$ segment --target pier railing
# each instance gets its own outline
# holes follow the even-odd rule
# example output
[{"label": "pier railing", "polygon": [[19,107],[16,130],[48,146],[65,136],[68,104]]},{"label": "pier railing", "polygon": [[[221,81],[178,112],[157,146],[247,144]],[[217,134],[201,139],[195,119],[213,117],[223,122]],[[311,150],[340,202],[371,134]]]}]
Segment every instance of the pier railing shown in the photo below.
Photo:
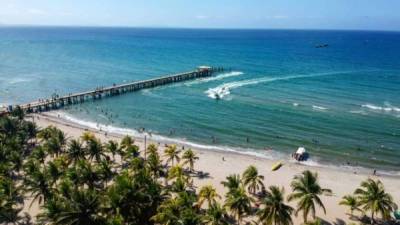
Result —
[{"label": "pier railing", "polygon": [[[21,105],[18,106],[27,113],[31,113],[54,110],[59,109],[67,105],[82,103],[89,100],[95,100],[107,97],[114,96],[130,92],[138,91],[144,89],[190,80],[205,77],[211,76],[215,73],[224,71],[224,68],[220,67],[216,67],[200,66],[196,70],[172,75],[169,75],[157,78],[122,84],[115,84],[109,87],[101,88],[96,88],[95,90],[78,93],[69,94],[65,96],[54,96],[51,98],[37,101]],[[0,112],[2,114],[12,111],[15,106],[10,106],[4,111]]]}]

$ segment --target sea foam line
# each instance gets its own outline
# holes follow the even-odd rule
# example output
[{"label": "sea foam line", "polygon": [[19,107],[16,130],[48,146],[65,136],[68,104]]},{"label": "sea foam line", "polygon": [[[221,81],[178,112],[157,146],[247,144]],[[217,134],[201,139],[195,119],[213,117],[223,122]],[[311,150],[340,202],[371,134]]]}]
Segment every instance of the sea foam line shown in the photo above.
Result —
[{"label": "sea foam line", "polygon": [[[72,123],[92,129],[106,131],[111,134],[122,135],[129,135],[134,137],[143,139],[146,134],[150,141],[158,141],[162,143],[166,143],[182,145],[196,149],[203,150],[208,150],[222,152],[229,152],[237,154],[252,156],[272,160],[287,160],[292,163],[296,163],[312,167],[319,167],[335,169],[354,170],[359,170],[367,172],[371,169],[357,166],[339,165],[324,163],[319,163],[317,158],[316,160],[310,159],[304,162],[298,162],[291,159],[289,155],[280,153],[280,152],[273,150],[268,152],[254,149],[244,148],[235,148],[227,146],[206,145],[188,141],[184,139],[176,138],[171,138],[159,135],[145,133],[141,133],[133,129],[116,127],[79,119],[67,113],[60,111],[55,112],[46,113],[56,118],[59,115],[63,119]],[[381,174],[393,176],[400,176],[400,171],[380,171]]]},{"label": "sea foam line", "polygon": [[278,81],[296,79],[313,77],[326,76],[348,73],[363,72],[361,71],[336,71],[338,72],[333,72],[317,73],[305,75],[296,75],[281,77],[265,77],[245,80],[239,81],[230,82],[222,84],[214,88],[211,88],[204,92],[208,95],[207,96],[214,99],[218,98],[222,98],[230,94],[232,89],[234,89],[245,86],[251,85],[255,85],[261,83],[266,83]]},{"label": "sea foam line", "polygon": [[163,143],[170,143],[182,145],[194,148],[195,149],[208,150],[224,152],[231,152],[245,155],[249,155],[269,159],[283,159],[284,155],[276,151],[272,151],[265,152],[261,152],[261,150],[252,149],[248,148],[242,148],[225,146],[209,145],[192,142],[185,139],[179,138],[172,138],[152,133],[142,132],[137,131],[133,129],[117,127],[79,119],[65,112],[58,111],[56,112],[50,112],[46,114],[50,115],[55,118],[59,116],[62,119],[70,122],[74,124],[96,130],[99,130],[107,132],[111,134],[122,135],[128,135],[132,136],[136,138],[144,139],[145,134],[149,140],[151,140]]},{"label": "sea foam line", "polygon": [[389,103],[386,103],[385,106],[379,106],[372,104],[365,104],[361,105],[361,107],[376,111],[393,112],[400,112],[400,108],[398,107],[391,106]]}]

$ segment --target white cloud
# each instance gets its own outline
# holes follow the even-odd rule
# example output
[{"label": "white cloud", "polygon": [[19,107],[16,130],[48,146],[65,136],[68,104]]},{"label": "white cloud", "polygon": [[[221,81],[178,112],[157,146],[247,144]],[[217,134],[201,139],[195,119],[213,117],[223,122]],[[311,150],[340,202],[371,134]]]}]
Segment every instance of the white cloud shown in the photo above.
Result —
[{"label": "white cloud", "polygon": [[27,9],[27,13],[34,15],[44,15],[47,13],[44,11],[39,9],[33,8],[29,8],[31,9]]},{"label": "white cloud", "polygon": [[198,15],[194,18],[201,20],[204,20],[210,18],[208,16],[202,15]]},{"label": "white cloud", "polygon": [[266,19],[279,20],[285,19],[289,19],[291,17],[284,15],[275,15],[271,16],[267,16]]}]

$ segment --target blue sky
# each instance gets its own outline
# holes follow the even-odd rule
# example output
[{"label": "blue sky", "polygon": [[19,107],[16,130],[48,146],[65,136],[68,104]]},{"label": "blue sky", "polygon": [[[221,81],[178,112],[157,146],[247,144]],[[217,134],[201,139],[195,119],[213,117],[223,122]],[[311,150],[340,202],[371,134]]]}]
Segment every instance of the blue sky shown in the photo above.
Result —
[{"label": "blue sky", "polygon": [[377,30],[400,30],[400,0],[191,0],[61,0],[0,0],[0,24],[49,25],[109,26],[170,27],[217,28],[276,28],[315,29],[354,29]]}]

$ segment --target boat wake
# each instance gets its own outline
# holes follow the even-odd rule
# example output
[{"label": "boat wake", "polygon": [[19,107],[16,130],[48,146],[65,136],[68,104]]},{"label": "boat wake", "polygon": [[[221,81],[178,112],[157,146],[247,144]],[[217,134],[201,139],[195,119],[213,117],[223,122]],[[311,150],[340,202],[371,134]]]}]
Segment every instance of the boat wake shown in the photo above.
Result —
[{"label": "boat wake", "polygon": [[245,80],[230,82],[222,84],[214,88],[211,88],[204,92],[209,97],[214,99],[219,98],[223,98],[228,95],[231,94],[231,90],[241,87],[250,85],[254,85],[262,83],[267,83],[271,82],[287,80],[296,79],[316,77],[324,76],[328,76],[340,74],[352,73],[359,72],[364,72],[362,71],[336,71],[338,72],[333,72],[317,73],[305,75],[296,75],[281,77],[265,77]]},{"label": "boat wake", "polygon": [[184,83],[186,84],[184,85],[189,86],[202,83],[206,83],[208,82],[220,80],[231,77],[239,76],[243,74],[243,72],[237,71],[234,71],[226,73],[218,74],[220,75],[205,78],[196,80],[194,81]]}]

